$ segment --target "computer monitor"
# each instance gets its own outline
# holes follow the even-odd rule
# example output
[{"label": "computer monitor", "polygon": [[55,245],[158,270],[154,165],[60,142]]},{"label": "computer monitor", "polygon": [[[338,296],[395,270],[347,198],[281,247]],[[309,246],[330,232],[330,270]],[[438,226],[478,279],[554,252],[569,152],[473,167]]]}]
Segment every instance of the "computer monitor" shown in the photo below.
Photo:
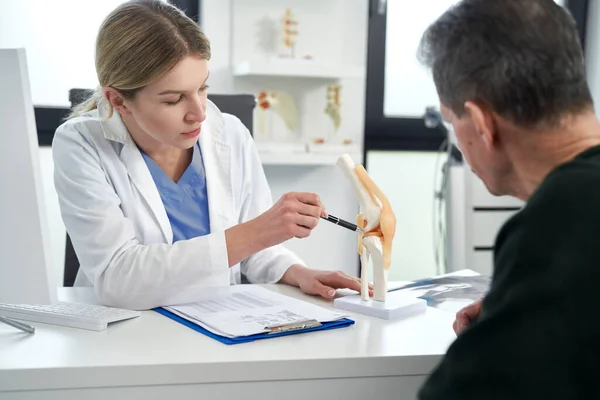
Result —
[{"label": "computer monitor", "polygon": [[21,49],[0,49],[0,303],[23,304],[52,304],[56,302],[57,286],[53,280],[49,230],[41,178],[40,161],[37,134],[25,50]]}]

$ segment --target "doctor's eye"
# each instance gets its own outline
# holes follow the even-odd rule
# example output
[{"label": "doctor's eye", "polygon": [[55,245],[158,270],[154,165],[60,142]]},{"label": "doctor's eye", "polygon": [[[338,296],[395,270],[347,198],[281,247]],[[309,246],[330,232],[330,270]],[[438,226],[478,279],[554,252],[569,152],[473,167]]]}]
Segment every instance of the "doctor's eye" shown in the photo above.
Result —
[{"label": "doctor's eye", "polygon": [[183,98],[183,95],[181,95],[176,101],[172,102],[166,102],[167,105],[172,106],[173,106],[181,102]]},{"label": "doctor's eye", "polygon": [[202,92],[206,91],[209,87],[208,85],[205,85],[201,87],[199,91]]}]

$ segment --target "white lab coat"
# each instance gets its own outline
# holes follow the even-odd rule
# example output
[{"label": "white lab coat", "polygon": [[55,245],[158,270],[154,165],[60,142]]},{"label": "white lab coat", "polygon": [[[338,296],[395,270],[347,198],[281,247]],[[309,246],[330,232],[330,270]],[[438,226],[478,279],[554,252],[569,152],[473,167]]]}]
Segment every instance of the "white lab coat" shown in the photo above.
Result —
[{"label": "white lab coat", "polygon": [[172,229],[158,191],[141,155],[117,112],[108,120],[108,103],[103,99],[98,109],[67,121],[58,128],[53,142],[54,178],[63,220],[81,265],[75,286],[92,286],[103,304],[132,309],[149,309],[154,307],[195,301],[206,287],[241,283],[241,273],[252,283],[277,283],[291,264],[304,264],[295,254],[279,245],[259,252],[229,269],[224,230],[254,218],[271,207],[272,201],[270,190],[257,152],[249,132],[236,117],[223,113],[209,100],[199,140],[203,155],[206,176],[210,219],[210,235],[173,243]]}]

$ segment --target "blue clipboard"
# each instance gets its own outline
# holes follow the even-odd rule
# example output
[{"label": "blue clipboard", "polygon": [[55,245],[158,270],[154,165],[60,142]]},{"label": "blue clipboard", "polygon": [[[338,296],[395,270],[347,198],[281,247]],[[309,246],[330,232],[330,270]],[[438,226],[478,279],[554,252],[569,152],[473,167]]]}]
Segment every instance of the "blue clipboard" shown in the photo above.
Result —
[{"label": "blue clipboard", "polygon": [[228,345],[252,342],[256,340],[266,339],[314,331],[337,329],[353,325],[355,321],[345,318],[340,320],[322,323],[321,326],[303,329],[278,333],[264,333],[247,336],[232,338],[221,336],[209,331],[202,327],[175,314],[163,308],[156,308],[153,310],[186,326],[220,342]]}]

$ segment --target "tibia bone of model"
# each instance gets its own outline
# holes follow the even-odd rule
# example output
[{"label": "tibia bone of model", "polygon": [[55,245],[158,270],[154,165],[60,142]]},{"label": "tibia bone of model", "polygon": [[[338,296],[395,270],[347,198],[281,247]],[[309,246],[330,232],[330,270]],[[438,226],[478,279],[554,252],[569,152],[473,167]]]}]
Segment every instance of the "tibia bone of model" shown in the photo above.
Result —
[{"label": "tibia bone of model", "polygon": [[[370,254],[372,261],[374,274],[373,281],[374,293],[373,298],[374,300],[384,302],[386,299],[388,270],[384,268],[383,246],[382,245],[381,237],[377,236],[365,236],[362,241],[363,249],[366,249],[368,253],[367,258]],[[362,271],[368,269],[368,264],[363,264]],[[364,288],[365,282],[361,282]],[[367,295],[365,300],[368,300],[368,294]],[[365,301],[364,293],[362,297]],[[362,255],[361,257],[361,263],[362,261]],[[368,288],[367,286],[367,293],[368,293]]]},{"label": "tibia bone of model", "polygon": [[361,269],[361,298],[364,302],[369,300],[369,289],[368,285],[369,281],[369,267],[368,269],[369,263],[369,258],[370,258],[368,249],[361,243],[361,247],[359,251],[361,264],[362,268]]},{"label": "tibia bone of model", "polygon": [[379,226],[380,222],[380,216],[381,206],[377,200],[373,198],[359,179],[355,171],[356,167],[352,159],[346,153],[338,158],[337,164],[341,169],[351,183],[360,206],[360,210],[364,217],[367,223],[367,226],[359,225],[360,228],[367,232]]}]

